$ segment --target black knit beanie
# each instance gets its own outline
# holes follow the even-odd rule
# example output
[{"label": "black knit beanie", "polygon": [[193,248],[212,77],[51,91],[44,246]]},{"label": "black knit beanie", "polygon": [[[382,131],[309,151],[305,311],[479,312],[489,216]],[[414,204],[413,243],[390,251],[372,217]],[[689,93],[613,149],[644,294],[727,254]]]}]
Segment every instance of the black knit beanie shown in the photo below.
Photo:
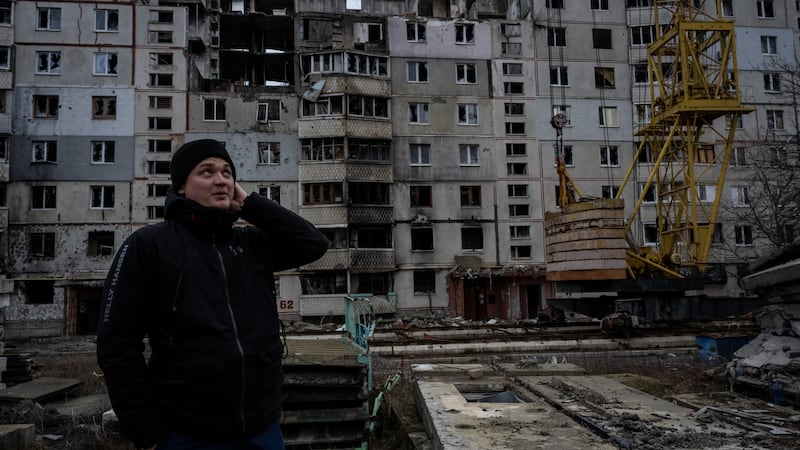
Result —
[{"label": "black knit beanie", "polygon": [[201,139],[183,144],[174,154],[171,161],[170,166],[172,188],[176,194],[185,183],[191,171],[202,161],[207,158],[216,157],[225,160],[230,165],[234,180],[236,176],[234,164],[223,143],[212,139]]}]

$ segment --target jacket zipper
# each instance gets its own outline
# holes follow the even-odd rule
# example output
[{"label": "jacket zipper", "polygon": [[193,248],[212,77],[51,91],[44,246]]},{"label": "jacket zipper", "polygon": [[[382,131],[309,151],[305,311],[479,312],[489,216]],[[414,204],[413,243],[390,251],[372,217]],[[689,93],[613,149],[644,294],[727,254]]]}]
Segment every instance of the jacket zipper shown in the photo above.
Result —
[{"label": "jacket zipper", "polygon": [[246,422],[244,414],[245,385],[246,381],[246,364],[244,351],[240,339],[234,314],[231,306],[227,275],[224,264],[224,260],[221,253],[216,246],[216,235],[212,235],[212,245],[217,255],[221,266],[225,289],[226,305],[230,316],[236,344],[240,356],[241,366],[241,385],[239,403],[239,412],[241,423],[241,432],[246,433]]},{"label": "jacket zipper", "polygon": [[183,281],[183,271],[179,275],[176,289],[174,295],[171,308],[172,314],[170,333],[169,337],[171,342],[173,341],[176,330],[178,311],[180,308],[179,302],[183,299],[181,294]]}]

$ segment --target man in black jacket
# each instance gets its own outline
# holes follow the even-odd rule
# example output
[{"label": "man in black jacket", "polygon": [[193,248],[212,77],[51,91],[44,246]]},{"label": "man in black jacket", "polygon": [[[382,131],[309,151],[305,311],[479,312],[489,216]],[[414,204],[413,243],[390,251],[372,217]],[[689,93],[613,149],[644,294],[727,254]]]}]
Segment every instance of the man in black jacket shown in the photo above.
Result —
[{"label": "man in black jacket", "polygon": [[[207,139],[187,143],[177,150],[171,162],[172,185],[166,198],[165,221],[136,231],[121,245],[105,282],[97,345],[98,362],[103,369],[110,398],[119,420],[138,449],[284,449],[279,424],[281,409],[282,349],[272,273],[304,265],[322,257],[330,243],[310,222],[254,192],[248,196],[235,180],[235,166],[222,143]],[[147,335],[152,353],[145,360],[143,338]],[[232,226],[240,217],[252,226]]]}]

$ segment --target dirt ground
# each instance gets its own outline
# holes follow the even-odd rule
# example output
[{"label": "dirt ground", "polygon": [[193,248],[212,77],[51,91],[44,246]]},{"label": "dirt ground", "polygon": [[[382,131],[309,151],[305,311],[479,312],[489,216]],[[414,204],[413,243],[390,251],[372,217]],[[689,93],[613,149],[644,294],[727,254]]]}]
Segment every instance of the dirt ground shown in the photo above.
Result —
[{"label": "dirt ground", "polygon": [[[589,374],[634,374],[639,376],[614,375],[617,379],[635,388],[659,397],[688,393],[704,394],[727,391],[729,387],[725,381],[709,374],[723,366],[724,362],[701,362],[694,357],[654,356],[631,361],[597,360],[581,364]],[[408,433],[424,431],[414,400],[413,385],[409,361],[401,362],[373,357],[375,395],[383,391],[384,401],[378,415],[378,425],[370,443],[370,449],[391,450],[409,448]],[[99,417],[68,419],[49,413],[47,405],[29,404],[0,408],[0,423],[35,423],[40,434],[37,450],[52,449],[80,449],[131,450],[132,448],[116,430],[103,427]],[[38,375],[80,379],[83,383],[75,395],[105,393],[105,385],[95,359],[93,338],[64,338],[28,341],[20,344],[18,351],[29,354]],[[786,447],[775,445],[771,449],[792,448],[793,444]]]}]

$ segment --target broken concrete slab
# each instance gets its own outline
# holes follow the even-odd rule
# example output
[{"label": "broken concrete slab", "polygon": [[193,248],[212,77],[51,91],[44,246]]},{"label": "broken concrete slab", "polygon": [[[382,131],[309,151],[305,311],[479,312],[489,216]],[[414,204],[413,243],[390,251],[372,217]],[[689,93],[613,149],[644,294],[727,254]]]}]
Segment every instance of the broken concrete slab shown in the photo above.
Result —
[{"label": "broken concrete slab", "polygon": [[76,379],[72,379],[52,377],[41,377],[27,382],[21,383],[0,391],[0,402],[16,402],[26,400],[37,402],[47,399],[80,386],[83,382]]},{"label": "broken concrete slab", "polygon": [[549,375],[581,375],[585,373],[585,369],[571,363],[552,363],[520,364],[501,363],[492,365],[478,364],[412,364],[412,375],[416,378],[456,380],[469,378],[474,379],[495,376]]},{"label": "broken concrete slab", "polygon": [[454,384],[443,382],[432,382],[420,380],[415,384],[415,394],[421,417],[435,449],[449,450],[474,449],[478,450],[493,449],[517,450],[571,448],[614,449],[615,447],[558,412],[544,401],[527,396],[524,403],[486,403],[468,402]]},{"label": "broken concrete slab", "polygon": [[24,450],[32,448],[34,444],[36,435],[36,430],[34,424],[0,424],[0,449],[5,450]]},{"label": "broken concrete slab", "polygon": [[63,402],[50,405],[47,407],[57,414],[72,417],[78,417],[93,416],[101,414],[111,407],[110,401],[107,395],[103,394],[94,394],[70,399]]}]

